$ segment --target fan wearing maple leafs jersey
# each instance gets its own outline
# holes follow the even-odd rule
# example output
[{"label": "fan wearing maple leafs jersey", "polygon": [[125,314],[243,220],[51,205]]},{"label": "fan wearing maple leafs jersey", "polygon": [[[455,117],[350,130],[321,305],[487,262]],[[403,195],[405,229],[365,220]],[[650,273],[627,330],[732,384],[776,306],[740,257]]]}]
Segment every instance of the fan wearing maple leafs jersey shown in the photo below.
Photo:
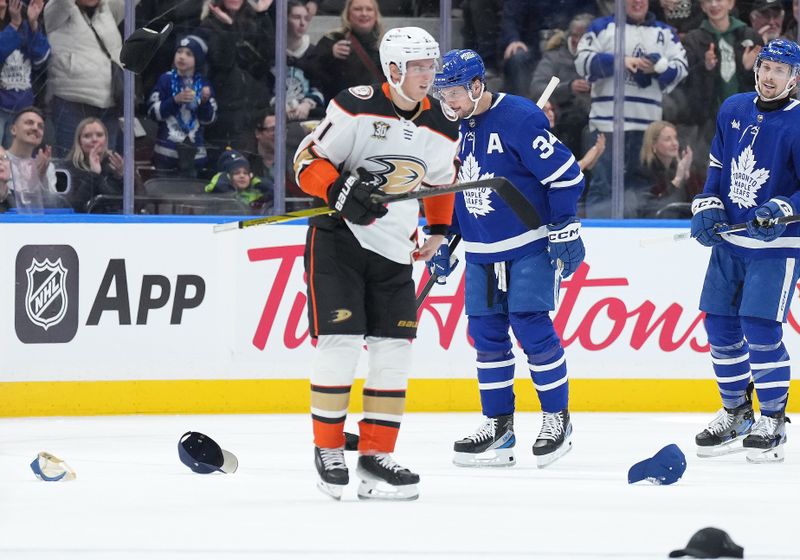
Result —
[{"label": "fan wearing maple leafs jersey", "polygon": [[[704,192],[693,199],[692,236],[703,245],[712,248],[699,306],[706,313],[705,324],[723,409],[696,438],[699,456],[713,456],[749,448],[748,459],[756,463],[783,460],[785,411],[790,381],[789,355],[782,341],[782,324],[786,319],[800,272],[800,224],[782,224],[775,220],[796,214],[800,208],[800,101],[793,99],[800,70],[800,46],[790,41],[781,39],[770,42],[759,54],[755,64],[756,92],[733,95],[724,102],[718,112],[716,134],[711,147],[709,170]],[[754,423],[751,383],[757,391],[762,417]],[[747,230],[739,233],[723,233],[724,225],[747,222]]]},{"label": "fan wearing maple leafs jersey", "polygon": [[442,69],[435,81],[435,90],[443,105],[461,119],[460,182],[500,176],[508,178],[536,209],[544,225],[532,231],[520,221],[512,210],[490,189],[472,189],[456,195],[456,216],[466,254],[466,283],[465,302],[469,332],[477,352],[479,387],[485,422],[474,434],[454,444],[456,465],[513,465],[514,359],[509,331],[511,328],[527,356],[529,369],[544,413],[542,428],[532,450],[540,467],[547,466],[571,449],[572,426],[569,418],[567,367],[563,348],[549,316],[556,303],[561,278],[570,276],[583,261],[584,252],[576,206],[585,182],[574,155],[550,132],[547,117],[531,100],[512,95],[491,93],[485,90],[485,70],[480,56],[472,50],[452,50],[444,56]]}]

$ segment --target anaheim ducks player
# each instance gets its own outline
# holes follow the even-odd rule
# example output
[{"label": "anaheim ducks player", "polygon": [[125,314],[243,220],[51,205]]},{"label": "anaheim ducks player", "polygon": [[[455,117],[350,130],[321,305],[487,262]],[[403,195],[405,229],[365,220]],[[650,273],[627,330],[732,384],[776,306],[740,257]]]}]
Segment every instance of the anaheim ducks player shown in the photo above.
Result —
[{"label": "anaheim ducks player", "polygon": [[353,87],[338,94],[329,105],[324,121],[300,144],[293,163],[298,183],[304,191],[324,200],[339,213],[311,220],[305,250],[310,334],[318,340],[311,376],[311,408],[315,447],[315,464],[320,476],[319,489],[338,500],[350,479],[343,452],[345,441],[343,430],[355,371],[365,338],[369,357],[369,369],[363,392],[364,418],[359,422],[360,440],[357,472],[362,481],[357,492],[360,499],[417,499],[419,476],[396,463],[392,457],[404,409],[408,372],[411,360],[411,341],[416,335],[415,287],[412,278],[412,261],[430,259],[444,240],[453,213],[453,194],[424,199],[431,236],[417,249],[419,205],[414,199],[385,206],[369,201],[372,193],[398,194],[424,187],[453,184],[456,174],[455,159],[459,143],[458,123],[445,116],[439,104],[427,96],[438,66],[439,46],[430,34],[420,28],[408,27],[388,30],[380,45],[381,64],[388,83]]}]

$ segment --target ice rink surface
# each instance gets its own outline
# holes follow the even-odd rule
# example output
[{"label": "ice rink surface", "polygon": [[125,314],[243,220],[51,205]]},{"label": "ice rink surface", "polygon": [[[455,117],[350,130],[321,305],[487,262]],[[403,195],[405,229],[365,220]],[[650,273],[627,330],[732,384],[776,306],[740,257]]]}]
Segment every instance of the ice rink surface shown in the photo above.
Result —
[{"label": "ice rink surface", "polygon": [[[539,430],[540,414],[517,413],[517,466],[509,468],[465,469],[451,465],[452,441],[471,433],[481,422],[478,414],[407,414],[394,457],[421,475],[420,500],[404,503],[364,502],[356,498],[355,454],[347,453],[352,481],[340,503],[316,490],[309,416],[303,415],[180,416],[0,419],[0,559],[42,559],[53,560],[309,558],[558,559],[666,558],[671,550],[684,547],[694,532],[709,525],[726,530],[745,550],[745,558],[776,559],[800,558],[800,443],[790,435],[784,464],[748,465],[743,454],[700,460],[694,454],[693,436],[713,415],[574,413],[574,450],[549,468],[538,470],[529,448]],[[239,457],[240,469],[233,475],[196,475],[179,462],[176,445],[180,435],[189,430],[204,432]],[[627,485],[627,468],[670,443],[677,443],[687,456],[688,467],[683,479],[673,486]],[[35,479],[28,465],[42,449],[64,458],[77,472],[77,481],[46,483]],[[358,416],[350,416],[347,429],[353,431]]]}]

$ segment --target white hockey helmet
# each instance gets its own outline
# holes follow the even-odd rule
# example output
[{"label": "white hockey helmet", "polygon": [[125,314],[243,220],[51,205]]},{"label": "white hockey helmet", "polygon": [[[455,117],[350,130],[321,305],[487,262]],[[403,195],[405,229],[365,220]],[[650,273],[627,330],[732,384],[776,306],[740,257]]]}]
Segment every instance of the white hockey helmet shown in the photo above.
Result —
[{"label": "white hockey helmet", "polygon": [[[379,50],[382,69],[387,81],[401,96],[406,97],[402,92],[401,87],[405,79],[407,62],[415,60],[434,59],[438,61],[440,55],[439,44],[427,31],[418,27],[403,27],[391,29],[385,34],[381,42]],[[397,66],[401,75],[401,81],[397,84],[392,83],[390,66],[393,62]]]}]

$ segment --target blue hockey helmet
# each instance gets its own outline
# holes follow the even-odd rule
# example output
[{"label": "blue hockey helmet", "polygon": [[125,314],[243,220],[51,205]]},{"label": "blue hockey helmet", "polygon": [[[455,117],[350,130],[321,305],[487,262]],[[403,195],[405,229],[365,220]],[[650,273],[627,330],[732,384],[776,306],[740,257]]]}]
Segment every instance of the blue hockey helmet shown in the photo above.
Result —
[{"label": "blue hockey helmet", "polygon": [[470,85],[475,78],[485,81],[485,67],[483,61],[476,51],[466,49],[456,49],[448,52],[444,55],[442,67],[440,72],[438,72],[434,80],[434,88],[437,90],[455,86],[462,86],[469,89]]},{"label": "blue hockey helmet", "polygon": [[[766,46],[762,48],[757,57],[753,69],[755,76],[755,88],[761,100],[768,101],[782,99],[788,96],[792,89],[796,86],[798,77],[800,77],[800,46],[794,42],[786,39],[776,39],[769,42]],[[763,61],[770,61],[789,65],[791,72],[790,78],[787,82],[784,90],[774,97],[770,98],[766,98],[763,94],[760,87],[758,75],[760,66]]]},{"label": "blue hockey helmet", "polygon": [[786,39],[774,39],[762,48],[756,59],[756,67],[761,61],[766,60],[790,65],[794,71],[795,75],[800,74],[800,46],[794,42]]}]

